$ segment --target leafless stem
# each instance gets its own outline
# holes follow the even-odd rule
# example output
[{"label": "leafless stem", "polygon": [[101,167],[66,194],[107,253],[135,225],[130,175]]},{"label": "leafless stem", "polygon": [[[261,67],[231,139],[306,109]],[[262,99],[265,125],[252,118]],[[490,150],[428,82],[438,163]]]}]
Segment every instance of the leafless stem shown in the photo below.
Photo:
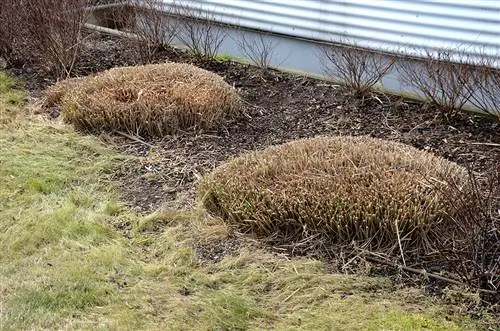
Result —
[{"label": "leafless stem", "polygon": [[129,0],[128,5],[113,10],[113,20],[118,27],[129,30],[135,34],[136,38],[129,40],[139,63],[149,63],[153,62],[157,54],[168,47],[178,35],[180,26],[178,21],[175,17],[175,2],[168,4],[162,1],[156,0]]},{"label": "leafless stem", "polygon": [[17,35],[15,25],[15,19],[17,12],[16,6],[18,5],[16,0],[4,0],[0,2],[0,57],[4,57],[8,61],[13,53],[15,48],[14,43]]},{"label": "leafless stem", "polygon": [[275,42],[271,39],[267,38],[265,34],[260,34],[255,38],[249,38],[245,33],[241,33],[238,39],[235,41],[241,53],[247,58],[257,67],[264,70],[268,69],[270,65],[272,60],[275,56],[276,49],[280,44]]},{"label": "leafless stem", "polygon": [[353,42],[345,39],[341,39],[322,48],[322,60],[325,73],[335,79],[340,79],[345,86],[353,90],[357,95],[362,96],[371,90],[373,86],[380,82],[385,75],[389,72],[394,63],[394,59],[382,55],[359,47]]},{"label": "leafless stem", "polygon": [[465,54],[459,50],[439,50],[437,51],[425,50],[423,55],[424,61],[413,60],[401,61],[397,68],[400,74],[400,79],[403,84],[416,90],[444,115],[454,115],[457,111],[461,111],[471,96],[471,94],[466,87],[471,75],[471,68],[467,65]]},{"label": "leafless stem", "polygon": [[180,29],[179,38],[188,48],[195,57],[204,58],[214,58],[217,54],[223,42],[227,36],[227,31],[224,25],[218,22],[214,13],[205,9],[197,7],[193,4],[189,4],[178,5],[176,14],[180,16]]},{"label": "leafless stem", "polygon": [[39,0],[35,1],[21,0],[17,1],[7,0],[2,2],[0,16],[13,15],[14,21],[6,19],[8,24],[14,24],[9,33],[11,33],[10,40],[11,44],[10,49],[14,48],[23,59],[30,60],[34,58],[38,59],[45,68],[59,77],[65,77],[69,76],[82,47],[82,30],[88,14],[85,8],[94,0]]},{"label": "leafless stem", "polygon": [[462,78],[466,90],[470,97],[469,102],[483,112],[490,115],[500,121],[500,69],[496,68],[491,56],[484,54],[480,54],[479,63],[471,63],[472,70],[470,74]]},{"label": "leafless stem", "polygon": [[500,290],[500,261],[498,257],[500,253],[500,169],[493,169],[480,177],[468,168],[469,182],[466,188],[453,186],[452,190],[457,194],[443,195],[450,207],[458,212],[453,220],[453,227],[449,229],[442,229],[434,236],[441,239],[436,241],[436,253],[442,258],[448,262],[453,271],[461,277],[462,281],[474,287],[489,288],[496,291]]}]

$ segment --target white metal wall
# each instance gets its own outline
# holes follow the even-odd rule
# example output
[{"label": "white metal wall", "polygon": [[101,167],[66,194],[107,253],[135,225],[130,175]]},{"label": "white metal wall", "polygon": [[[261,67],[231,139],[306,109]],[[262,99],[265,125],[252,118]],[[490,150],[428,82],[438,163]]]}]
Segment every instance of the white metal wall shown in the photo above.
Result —
[{"label": "white metal wall", "polygon": [[342,36],[362,47],[388,51],[402,51],[408,54],[418,55],[420,49],[438,48],[463,49],[472,54],[480,52],[500,60],[500,0],[315,0],[160,0],[170,4],[174,3],[187,4],[205,9],[215,13],[218,20],[248,28],[263,30],[295,37],[324,41],[336,41]]}]

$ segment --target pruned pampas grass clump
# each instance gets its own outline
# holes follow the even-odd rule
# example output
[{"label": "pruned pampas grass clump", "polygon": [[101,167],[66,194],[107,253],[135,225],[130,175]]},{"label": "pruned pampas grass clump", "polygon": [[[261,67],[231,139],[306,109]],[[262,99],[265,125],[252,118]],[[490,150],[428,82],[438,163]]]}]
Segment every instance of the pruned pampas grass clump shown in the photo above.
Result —
[{"label": "pruned pampas grass clump", "polygon": [[367,137],[323,137],[298,140],[242,155],[220,166],[201,180],[198,192],[199,198],[209,212],[237,226],[240,230],[264,236],[280,233],[287,238],[298,238],[319,232],[340,243],[361,241],[384,247],[399,243],[405,246],[423,247],[431,237],[451,224],[455,211],[446,204],[450,195],[457,194],[450,187],[467,188],[467,173],[461,166],[427,152],[399,143]]},{"label": "pruned pampas grass clump", "polygon": [[241,107],[241,101],[234,88],[227,84],[220,76],[189,64],[175,63],[163,63],[150,65],[114,68],[92,76],[62,81],[46,90],[44,96],[44,105],[48,107],[60,106],[64,120],[80,129],[93,132],[108,131],[122,131],[143,136],[163,136],[186,130],[212,128],[218,124],[237,116]]}]

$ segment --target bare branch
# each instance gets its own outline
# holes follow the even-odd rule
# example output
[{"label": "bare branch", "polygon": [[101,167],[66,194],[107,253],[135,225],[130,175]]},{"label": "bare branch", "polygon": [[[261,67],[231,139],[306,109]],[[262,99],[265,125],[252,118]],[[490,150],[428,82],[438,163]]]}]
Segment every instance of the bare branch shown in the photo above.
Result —
[{"label": "bare branch", "polygon": [[227,36],[227,30],[224,24],[220,23],[213,12],[197,7],[193,4],[176,5],[177,10],[176,14],[180,16],[180,24],[181,28],[178,37],[188,48],[195,57],[204,58],[214,58],[217,54],[223,42]]},{"label": "bare branch", "polygon": [[245,33],[241,33],[235,41],[241,53],[252,62],[252,64],[261,69],[265,70],[269,69],[272,59],[275,58],[275,53],[276,49],[280,44],[275,42],[271,39],[265,37],[269,36],[266,34],[258,34],[258,37],[254,38],[248,38]]},{"label": "bare branch", "polygon": [[93,2],[89,0],[40,0],[34,1],[22,0],[16,1],[8,0],[1,3],[1,16],[11,16],[10,19],[0,20],[3,31],[3,23],[14,25],[8,31],[11,35],[7,36],[10,49],[15,51],[22,59],[29,60],[36,59],[49,71],[60,77],[68,77],[81,50],[82,42],[82,30],[88,14],[85,8]]},{"label": "bare branch", "polygon": [[0,3],[0,57],[4,57],[8,61],[13,53],[15,48],[14,44],[18,34],[16,30],[16,25],[15,20],[17,13],[17,6],[19,6],[16,0],[2,0]]},{"label": "bare branch", "polygon": [[402,84],[415,89],[434,106],[447,116],[452,115],[461,110],[471,97],[471,93],[466,89],[467,83],[471,76],[471,68],[467,65],[465,60],[462,64],[454,61],[466,59],[465,54],[457,50],[439,50],[435,52],[426,49],[423,56],[424,61],[414,60],[401,61],[397,68],[400,74],[400,79]]},{"label": "bare branch", "polygon": [[457,211],[456,215],[453,219],[453,227],[446,229],[440,229],[435,235],[436,241],[435,254],[449,262],[450,268],[466,283],[473,287],[489,289],[496,291],[500,291],[500,262],[498,258],[500,251],[500,169],[494,168],[481,175],[474,172],[468,167],[469,182],[466,188],[452,184],[451,188],[452,194],[444,194],[445,201],[451,209]]},{"label": "bare branch", "polygon": [[339,42],[327,45],[322,48],[322,60],[325,73],[335,79],[340,79],[345,86],[355,91],[356,95],[364,95],[372,89],[374,85],[380,82],[385,75],[389,72],[394,63],[394,59],[375,52],[360,48],[354,42],[344,39],[340,39]]},{"label": "bare branch", "polygon": [[496,68],[492,57],[480,52],[479,62],[470,61],[472,73],[463,78],[462,77],[465,88],[470,95],[469,102],[483,112],[490,115],[500,121],[500,69]]},{"label": "bare branch", "polygon": [[128,6],[121,7],[123,8],[115,12],[115,21],[119,22],[119,25],[123,26],[131,30],[137,37],[137,38],[131,42],[140,63],[149,63],[153,61],[158,53],[170,46],[178,34],[179,30],[179,26],[178,22],[174,17],[174,7],[158,0],[130,0]]}]

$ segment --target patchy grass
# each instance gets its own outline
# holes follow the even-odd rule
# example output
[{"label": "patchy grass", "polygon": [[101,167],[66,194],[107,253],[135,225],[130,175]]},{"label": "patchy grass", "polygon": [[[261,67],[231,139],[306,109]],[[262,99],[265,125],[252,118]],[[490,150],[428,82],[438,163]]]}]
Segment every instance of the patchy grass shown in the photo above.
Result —
[{"label": "patchy grass", "polygon": [[[47,123],[15,105],[23,100],[23,93],[13,90],[15,83],[2,74],[0,78],[0,176],[2,182],[0,192],[0,329],[113,329],[224,330],[268,329],[285,330],[325,330],[329,329],[374,330],[426,329],[441,330],[478,329],[481,325],[466,318],[457,305],[446,305],[442,302],[425,296],[421,289],[399,288],[387,278],[328,274],[321,262],[305,258],[289,259],[246,244],[217,263],[205,262],[199,258],[193,244],[208,245],[227,236],[228,230],[222,222],[206,217],[201,211],[171,212],[165,211],[146,216],[134,215],[121,202],[108,174],[124,159],[92,137],[83,137],[61,124]],[[118,231],[128,224],[132,229],[128,238]]]},{"label": "patchy grass", "polygon": [[[53,327],[60,324],[60,318],[94,307],[105,305],[113,301],[116,296],[116,291],[108,280],[115,270],[134,270],[135,262],[127,258],[126,246],[110,225],[106,209],[115,196],[105,179],[113,164],[119,160],[118,156],[93,139],[79,136],[64,126],[44,123],[15,107],[23,98],[22,93],[11,89],[16,83],[2,75],[0,81],[0,177],[2,181],[0,188],[0,261],[2,268],[0,279],[2,326],[6,328]],[[114,217],[126,218],[130,216],[122,213]]]}]

